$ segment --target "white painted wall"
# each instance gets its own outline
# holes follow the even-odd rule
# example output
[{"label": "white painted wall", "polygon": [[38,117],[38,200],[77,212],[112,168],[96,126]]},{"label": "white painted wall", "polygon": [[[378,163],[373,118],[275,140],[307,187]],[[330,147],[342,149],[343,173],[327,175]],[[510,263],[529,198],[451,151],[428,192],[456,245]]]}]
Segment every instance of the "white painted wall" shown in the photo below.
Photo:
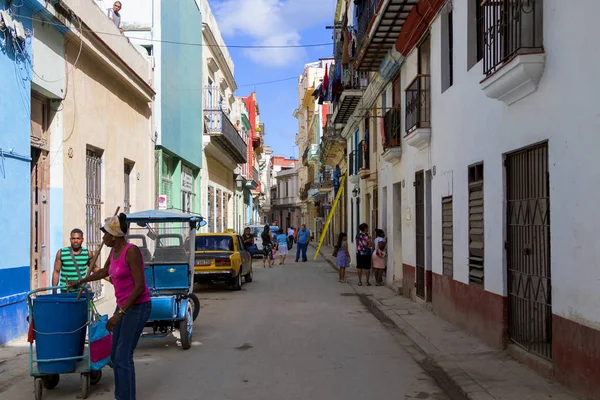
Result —
[{"label": "white painted wall", "polygon": [[[594,47],[594,36],[589,34],[589,27],[595,25],[595,17],[600,11],[600,3],[593,0],[581,0],[577,7],[561,0],[545,0],[544,5],[544,45],[546,53],[546,66],[537,92],[509,106],[500,101],[488,98],[479,85],[483,78],[482,61],[467,71],[467,0],[454,0],[454,85],[441,94],[441,22],[439,16],[431,25],[431,48],[432,138],[429,148],[420,151],[402,142],[402,160],[396,167],[383,163],[379,186],[388,186],[388,214],[395,209],[390,205],[393,183],[405,180],[405,186],[402,190],[402,236],[403,263],[415,265],[414,189],[413,184],[415,171],[437,167],[432,183],[433,197],[433,271],[441,275],[441,198],[452,193],[454,204],[454,279],[468,283],[468,204],[467,169],[470,164],[483,160],[485,171],[485,290],[507,296],[505,252],[504,247],[506,217],[503,154],[542,141],[548,140],[551,190],[551,223],[552,297],[554,313],[595,328],[600,328],[600,296],[598,291],[600,250],[597,245],[597,230],[600,225],[600,213],[597,209],[599,194],[595,184],[600,177],[600,171],[596,166],[600,137],[597,132],[600,121],[597,98],[600,87],[597,76],[600,54],[588,50]],[[416,51],[408,56],[402,68],[402,89],[406,87],[416,74]]]}]

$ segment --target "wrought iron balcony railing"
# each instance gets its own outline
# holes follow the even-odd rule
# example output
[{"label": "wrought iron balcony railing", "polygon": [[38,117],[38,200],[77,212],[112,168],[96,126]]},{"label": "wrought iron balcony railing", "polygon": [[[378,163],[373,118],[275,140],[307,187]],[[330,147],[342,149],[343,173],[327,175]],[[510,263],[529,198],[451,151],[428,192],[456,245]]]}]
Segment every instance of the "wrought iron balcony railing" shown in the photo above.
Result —
[{"label": "wrought iron balcony railing", "polygon": [[543,1],[539,0],[488,0],[483,6],[482,12],[484,21],[483,36],[483,42],[484,74],[491,75],[514,56],[523,52],[543,51],[543,16],[542,7]]},{"label": "wrought iron balcony railing", "polygon": [[302,161],[303,165],[306,165],[307,163],[309,151],[309,147],[308,145],[303,153],[302,157]]},{"label": "wrought iron balcony railing", "polygon": [[406,135],[410,134],[414,130],[420,128],[430,128],[430,76],[421,74],[416,76],[414,80],[409,85],[405,92],[406,102],[405,118],[406,120]]},{"label": "wrought iron balcony railing", "polygon": [[369,149],[368,142],[364,140],[362,140],[359,144],[357,150],[358,153],[357,158],[357,171],[359,171],[363,169],[368,169],[369,167]]},{"label": "wrought iron balcony railing", "polygon": [[385,140],[383,145],[384,150],[391,148],[400,146],[401,130],[401,110],[398,108],[394,108],[387,111],[384,116],[384,136]]},{"label": "wrought iron balcony railing", "polygon": [[371,22],[377,10],[377,8],[381,0],[363,0],[356,2],[357,6],[357,15],[358,23],[357,42],[357,46],[359,49],[366,38],[368,33]]},{"label": "wrought iron balcony railing", "polygon": [[260,181],[259,172],[254,166],[252,169],[252,178],[255,182],[259,182]]},{"label": "wrought iron balcony railing", "polygon": [[204,112],[207,119],[206,122],[206,131],[207,135],[214,137],[217,142],[229,153],[231,154],[237,163],[247,163],[247,145],[225,112],[221,110],[205,110]]}]

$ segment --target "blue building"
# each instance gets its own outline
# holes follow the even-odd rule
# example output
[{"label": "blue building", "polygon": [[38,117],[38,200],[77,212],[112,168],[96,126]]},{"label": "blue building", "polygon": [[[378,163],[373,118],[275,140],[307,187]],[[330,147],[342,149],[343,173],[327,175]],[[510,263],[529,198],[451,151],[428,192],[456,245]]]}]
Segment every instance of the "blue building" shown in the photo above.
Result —
[{"label": "blue building", "polygon": [[[202,39],[202,17],[198,2],[191,0],[172,1],[168,0],[151,0],[153,1],[132,3],[122,25],[126,35],[130,37],[132,42],[144,49],[154,60],[154,88],[157,92],[154,105],[154,114],[156,141],[156,195],[166,195],[167,207],[197,213],[201,211],[201,187],[200,170],[202,166],[202,137],[204,128],[202,106],[203,87],[202,72],[203,68],[202,47],[181,45],[177,43],[200,43]],[[152,13],[148,12],[151,3]]]},{"label": "blue building", "polygon": [[[16,338],[26,332],[27,326],[26,294],[30,287],[30,208],[31,174],[30,121],[31,93],[31,66],[29,61],[31,53],[31,36],[24,40],[18,40],[7,35],[6,42],[0,36],[0,75],[2,79],[0,98],[0,172],[0,229],[3,233],[3,238],[0,242],[0,317],[0,344]],[[11,6],[7,0],[0,0],[0,10],[9,13],[13,22],[21,23],[26,32],[31,32],[32,8],[25,4],[19,7]]]}]

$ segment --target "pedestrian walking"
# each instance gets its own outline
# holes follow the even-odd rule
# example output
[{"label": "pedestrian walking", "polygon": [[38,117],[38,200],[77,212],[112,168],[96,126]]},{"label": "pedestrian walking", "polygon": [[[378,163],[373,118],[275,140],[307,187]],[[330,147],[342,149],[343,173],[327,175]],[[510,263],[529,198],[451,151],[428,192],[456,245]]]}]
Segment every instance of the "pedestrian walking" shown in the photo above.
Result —
[{"label": "pedestrian walking", "polygon": [[291,250],[293,247],[294,241],[295,235],[294,237],[295,232],[293,227],[288,227],[287,231],[288,241],[288,250]]},{"label": "pedestrian walking", "polygon": [[70,287],[74,288],[86,283],[99,280],[110,276],[113,282],[117,306],[114,314],[107,322],[107,329],[113,332],[111,358],[114,372],[115,392],[115,400],[128,400],[136,398],[136,391],[135,372],[133,354],[151,311],[150,292],[145,280],[144,269],[144,260],[139,248],[132,244],[128,244],[125,238],[128,228],[125,214],[121,213],[117,216],[106,218],[101,230],[104,232],[103,241],[106,246],[112,249],[103,269],[95,274],[81,280],[69,283]]},{"label": "pedestrian walking", "polygon": [[266,268],[266,264],[268,263],[270,269],[274,262],[274,244],[269,225],[265,225],[265,226],[261,236],[263,248],[263,268]]},{"label": "pedestrian walking", "polygon": [[350,255],[348,250],[347,239],[347,234],[343,232],[339,234],[338,239],[337,245],[335,251],[336,261],[336,265],[339,269],[339,283],[345,283],[345,273],[350,264]]},{"label": "pedestrian walking", "polygon": [[277,248],[279,254],[280,260],[279,265],[283,265],[287,256],[288,252],[288,248],[287,246],[288,240],[288,236],[284,233],[283,229],[279,228],[278,234],[276,238]]},{"label": "pedestrian walking", "polygon": [[386,243],[385,239],[377,238],[382,240],[376,241],[376,247],[373,253],[372,260],[373,271],[375,276],[376,286],[383,286],[383,274],[386,268],[386,260],[387,254],[386,247]]},{"label": "pedestrian walking", "polygon": [[357,270],[359,282],[358,285],[363,286],[362,282],[363,270],[365,271],[366,279],[366,285],[371,286],[370,282],[369,282],[371,266],[372,247],[372,243],[368,235],[368,226],[366,223],[362,223],[359,227],[359,232],[356,237],[357,249]]},{"label": "pedestrian walking", "polygon": [[305,262],[308,260],[306,254],[308,245],[311,239],[311,235],[310,230],[307,229],[305,224],[302,224],[302,228],[299,230],[298,235],[297,247],[295,261],[298,262],[300,258],[300,254],[302,253],[302,261]]}]

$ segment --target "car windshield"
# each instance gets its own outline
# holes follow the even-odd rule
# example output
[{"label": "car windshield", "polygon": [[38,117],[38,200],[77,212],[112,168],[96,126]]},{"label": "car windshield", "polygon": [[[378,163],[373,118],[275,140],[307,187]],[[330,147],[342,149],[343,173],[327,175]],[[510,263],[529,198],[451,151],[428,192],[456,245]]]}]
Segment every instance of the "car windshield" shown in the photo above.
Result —
[{"label": "car windshield", "polygon": [[212,236],[196,236],[196,251],[234,251],[234,244],[232,236],[221,236],[216,235]]}]

